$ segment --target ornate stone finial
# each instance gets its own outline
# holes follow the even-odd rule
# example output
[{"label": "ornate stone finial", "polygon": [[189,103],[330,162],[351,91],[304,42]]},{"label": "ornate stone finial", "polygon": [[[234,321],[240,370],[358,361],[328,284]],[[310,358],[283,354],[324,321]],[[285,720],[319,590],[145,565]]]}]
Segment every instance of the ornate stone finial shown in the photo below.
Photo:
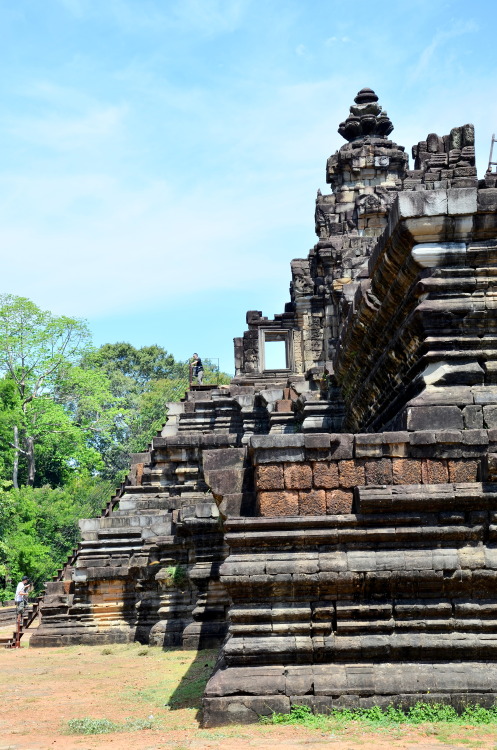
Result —
[{"label": "ornate stone finial", "polygon": [[358,93],[354,100],[356,104],[363,104],[373,102],[378,102],[378,97],[372,89],[368,88],[362,88]]},{"label": "ornate stone finial", "polygon": [[382,107],[377,104],[379,98],[371,88],[363,88],[358,93],[354,100],[355,104],[350,107],[350,113],[348,118],[340,124],[338,131],[348,142],[367,136],[385,138],[393,131],[393,125],[388,117],[386,112],[382,112]]}]

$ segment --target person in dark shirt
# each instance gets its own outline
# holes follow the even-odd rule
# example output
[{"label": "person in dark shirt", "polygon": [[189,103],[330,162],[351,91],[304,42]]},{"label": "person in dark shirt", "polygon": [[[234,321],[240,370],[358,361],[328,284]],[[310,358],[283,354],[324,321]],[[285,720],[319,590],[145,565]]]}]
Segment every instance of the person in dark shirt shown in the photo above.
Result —
[{"label": "person in dark shirt", "polygon": [[192,370],[193,376],[197,376],[198,384],[202,386],[203,376],[204,372],[202,362],[197,353],[194,353],[191,364],[192,366]]}]

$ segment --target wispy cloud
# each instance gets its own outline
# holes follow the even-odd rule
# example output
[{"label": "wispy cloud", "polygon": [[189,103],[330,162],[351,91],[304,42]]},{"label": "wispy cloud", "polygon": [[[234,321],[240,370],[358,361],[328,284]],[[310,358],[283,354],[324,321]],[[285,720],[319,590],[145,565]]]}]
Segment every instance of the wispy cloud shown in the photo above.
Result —
[{"label": "wispy cloud", "polygon": [[330,47],[338,43],[348,43],[351,41],[349,36],[334,36],[327,38],[325,41],[325,46]]},{"label": "wispy cloud", "polygon": [[479,27],[474,21],[470,20],[464,22],[458,22],[454,23],[447,29],[437,32],[429,44],[422,51],[415,66],[410,72],[409,79],[411,83],[418,81],[426,72],[432,62],[436,52],[448,41],[459,36],[476,32]]},{"label": "wispy cloud", "polygon": [[152,0],[106,0],[102,3],[98,0],[56,0],[77,19],[88,18],[106,19],[117,25],[126,32],[143,32],[156,33],[169,29],[194,30],[205,36],[215,35],[234,31],[240,24],[250,0],[172,0],[166,4],[158,4]]},{"label": "wispy cloud", "polygon": [[[7,220],[5,208],[12,218],[16,212],[11,206],[0,205],[0,245],[7,250],[2,276],[9,279],[9,291],[33,297],[49,308],[85,316],[139,308],[150,303],[150,273],[170,299],[183,299],[186,279],[189,296],[206,288],[219,291],[230,288],[235,278],[240,289],[256,284],[260,276],[260,263],[269,279],[277,271],[278,259],[271,260],[259,239],[266,233],[281,230],[289,203],[282,199],[268,206],[267,196],[243,197],[227,191],[209,196],[201,188],[187,195],[178,194],[165,182],[156,182],[131,192],[106,176],[89,175],[67,179],[18,180],[13,184],[4,178],[0,184],[0,195],[13,190],[19,201],[19,212],[27,201],[38,209],[27,225]],[[31,262],[20,267],[17,257],[31,247],[37,250],[31,254]],[[64,219],[67,211],[71,216],[70,224]],[[236,237],[237,253],[232,253]]]}]

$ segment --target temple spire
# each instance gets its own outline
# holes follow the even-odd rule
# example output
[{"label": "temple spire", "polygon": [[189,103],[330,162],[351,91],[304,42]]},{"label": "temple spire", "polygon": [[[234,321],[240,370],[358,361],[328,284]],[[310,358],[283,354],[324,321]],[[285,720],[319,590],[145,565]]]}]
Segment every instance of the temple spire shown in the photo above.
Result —
[{"label": "temple spire", "polygon": [[378,105],[378,97],[372,89],[368,88],[363,88],[358,93],[354,100],[355,104],[350,107],[350,113],[346,120],[339,125],[338,133],[348,141],[353,141],[367,136],[385,138],[393,131],[393,125],[387,115],[386,111],[382,111],[382,107]]}]

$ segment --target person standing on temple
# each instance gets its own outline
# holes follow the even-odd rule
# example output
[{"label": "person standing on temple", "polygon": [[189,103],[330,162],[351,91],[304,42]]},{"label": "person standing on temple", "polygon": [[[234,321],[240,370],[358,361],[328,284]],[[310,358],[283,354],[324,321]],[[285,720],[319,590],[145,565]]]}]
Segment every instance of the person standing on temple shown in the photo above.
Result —
[{"label": "person standing on temple", "polygon": [[29,580],[28,576],[23,576],[21,580],[18,584],[16,590],[15,599],[16,613],[18,617],[23,615],[24,611],[28,605],[28,595],[30,587]]},{"label": "person standing on temple", "polygon": [[192,368],[192,374],[197,377],[198,383],[200,385],[202,385],[203,375],[204,371],[202,361],[199,357],[197,353],[194,353],[191,364]]}]

